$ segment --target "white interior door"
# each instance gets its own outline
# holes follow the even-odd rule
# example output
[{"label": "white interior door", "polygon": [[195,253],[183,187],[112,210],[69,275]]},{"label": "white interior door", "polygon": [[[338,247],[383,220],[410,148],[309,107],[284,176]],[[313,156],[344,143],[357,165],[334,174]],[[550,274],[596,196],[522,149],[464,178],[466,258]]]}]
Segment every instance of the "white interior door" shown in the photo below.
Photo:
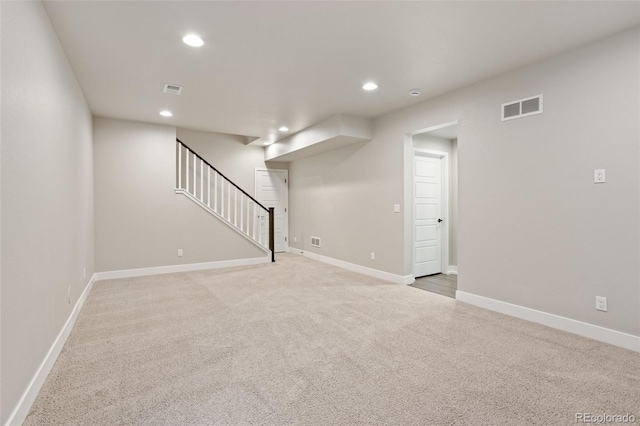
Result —
[{"label": "white interior door", "polygon": [[442,227],[444,223],[442,216],[442,160],[438,158],[433,158],[416,154],[414,158],[414,276],[418,277],[442,272],[441,254],[442,250]]},{"label": "white interior door", "polygon": [[[287,252],[288,244],[288,170],[272,170],[258,169],[256,172],[256,199],[267,208],[274,207],[274,236],[275,241],[274,248],[275,252]],[[263,241],[268,241],[268,228],[267,215],[262,218],[265,223],[261,228],[263,235]]]}]

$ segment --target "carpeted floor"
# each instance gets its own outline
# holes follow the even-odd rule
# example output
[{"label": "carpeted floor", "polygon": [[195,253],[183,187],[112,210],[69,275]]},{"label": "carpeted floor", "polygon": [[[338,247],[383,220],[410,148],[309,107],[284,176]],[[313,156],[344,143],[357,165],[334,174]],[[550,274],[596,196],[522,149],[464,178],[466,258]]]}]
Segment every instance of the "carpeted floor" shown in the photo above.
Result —
[{"label": "carpeted floor", "polygon": [[98,282],[93,289],[60,356],[26,420],[25,425],[245,425],[266,424],[343,425],[372,424],[401,425],[539,425],[574,424],[576,413],[635,414],[637,424],[640,417],[640,354],[463,304],[450,298],[404,286],[389,284],[295,255],[279,255],[276,264]]}]

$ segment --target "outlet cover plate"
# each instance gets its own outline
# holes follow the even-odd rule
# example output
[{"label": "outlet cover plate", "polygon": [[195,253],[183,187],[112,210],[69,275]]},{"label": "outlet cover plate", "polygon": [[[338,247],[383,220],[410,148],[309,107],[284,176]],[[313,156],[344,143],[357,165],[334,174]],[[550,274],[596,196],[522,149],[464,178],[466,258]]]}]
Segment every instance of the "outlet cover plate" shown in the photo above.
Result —
[{"label": "outlet cover plate", "polygon": [[596,310],[607,312],[607,299],[606,297],[596,296]]}]

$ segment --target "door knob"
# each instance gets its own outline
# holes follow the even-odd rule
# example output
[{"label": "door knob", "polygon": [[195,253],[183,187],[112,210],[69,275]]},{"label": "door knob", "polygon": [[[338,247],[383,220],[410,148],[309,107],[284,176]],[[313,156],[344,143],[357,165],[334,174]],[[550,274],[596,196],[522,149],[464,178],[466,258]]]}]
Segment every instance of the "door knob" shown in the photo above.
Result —
[{"label": "door knob", "polygon": [[443,220],[439,218],[438,221],[438,223],[443,222]]}]

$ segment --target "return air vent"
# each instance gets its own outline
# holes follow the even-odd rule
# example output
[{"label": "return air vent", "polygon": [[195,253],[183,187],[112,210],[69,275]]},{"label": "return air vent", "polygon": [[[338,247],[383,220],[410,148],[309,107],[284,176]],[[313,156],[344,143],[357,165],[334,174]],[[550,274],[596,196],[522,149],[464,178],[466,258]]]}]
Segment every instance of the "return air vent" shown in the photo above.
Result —
[{"label": "return air vent", "polygon": [[541,94],[536,96],[523,99],[502,104],[502,121],[543,113],[543,95]]},{"label": "return air vent", "polygon": [[178,85],[172,84],[165,84],[164,87],[163,92],[169,94],[180,95],[183,89],[183,87]]},{"label": "return air vent", "polygon": [[311,237],[311,245],[315,247],[321,247],[321,239],[318,237]]}]

